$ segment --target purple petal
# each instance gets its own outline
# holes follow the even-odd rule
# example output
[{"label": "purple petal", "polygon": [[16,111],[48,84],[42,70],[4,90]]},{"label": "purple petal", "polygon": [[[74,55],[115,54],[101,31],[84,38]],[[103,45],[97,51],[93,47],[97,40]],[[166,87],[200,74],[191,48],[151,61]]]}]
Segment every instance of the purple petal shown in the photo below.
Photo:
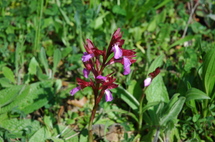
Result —
[{"label": "purple petal", "polygon": [[113,99],[113,98],[112,94],[110,90],[106,89],[105,92],[106,97],[105,95],[106,102],[112,101]]},{"label": "purple petal", "polygon": [[131,72],[130,67],[131,63],[129,59],[125,57],[123,57],[124,69],[124,73],[122,74],[127,75],[130,73],[130,70]]},{"label": "purple petal", "polygon": [[121,58],[122,56],[122,51],[116,43],[112,48],[112,50],[114,53],[114,58],[117,59]]},{"label": "purple petal", "polygon": [[94,54],[89,54],[86,52],[84,52],[84,55],[82,57],[82,61],[85,62],[92,58],[93,56],[94,58]]},{"label": "purple petal", "polygon": [[90,72],[90,71],[84,68],[83,71],[84,77],[87,78],[88,78],[88,76]]},{"label": "purple petal", "polygon": [[98,79],[99,79],[103,81],[106,81],[107,77],[100,75],[99,75],[95,78]]},{"label": "purple petal", "polygon": [[149,76],[148,79],[147,77],[144,81],[144,86],[146,87],[150,85],[152,80]]},{"label": "purple petal", "polygon": [[81,90],[81,87],[79,86],[75,88],[70,91],[70,93],[73,97],[74,94],[80,90]]}]

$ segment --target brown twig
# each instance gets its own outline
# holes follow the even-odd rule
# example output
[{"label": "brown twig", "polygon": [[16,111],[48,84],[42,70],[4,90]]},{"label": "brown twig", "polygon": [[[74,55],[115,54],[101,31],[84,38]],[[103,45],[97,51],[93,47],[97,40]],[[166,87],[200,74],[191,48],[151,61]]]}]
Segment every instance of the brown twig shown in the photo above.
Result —
[{"label": "brown twig", "polygon": [[[192,22],[192,18],[195,11],[199,3],[199,0],[197,0],[197,1],[193,7],[192,6],[191,10],[188,21],[185,28],[183,33],[182,38],[184,38],[187,32],[188,27],[191,22]],[[192,3],[192,0],[191,1]]]}]

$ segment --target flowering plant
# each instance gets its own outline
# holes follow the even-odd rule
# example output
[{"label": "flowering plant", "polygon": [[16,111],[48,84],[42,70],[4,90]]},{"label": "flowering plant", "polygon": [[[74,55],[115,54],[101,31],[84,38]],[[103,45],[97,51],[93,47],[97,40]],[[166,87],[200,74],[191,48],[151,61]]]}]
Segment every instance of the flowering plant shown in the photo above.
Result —
[{"label": "flowering plant", "polygon": [[[137,53],[133,50],[122,49],[122,45],[124,44],[124,40],[122,38],[122,33],[120,32],[120,28],[118,28],[114,33],[112,36],[110,43],[107,49],[101,50],[100,50],[95,46],[94,45],[91,40],[87,39],[86,41],[86,45],[84,46],[86,50],[83,55],[82,57],[82,61],[85,67],[83,70],[83,75],[87,80],[91,72],[93,74],[93,78],[90,78],[88,82],[82,79],[78,78],[77,77],[77,82],[78,86],[75,88],[71,90],[70,94],[73,95],[77,92],[86,87],[91,87],[93,91],[94,95],[95,103],[92,112],[88,127],[89,133],[89,141],[92,141],[92,123],[95,116],[95,113],[99,103],[102,97],[105,95],[106,101],[112,101],[113,99],[112,93],[111,93],[110,89],[116,88],[118,85],[113,82],[117,79],[113,77],[114,72],[111,73],[107,75],[103,75],[103,71],[108,65],[116,63],[121,63],[123,66],[124,70],[123,75],[127,75],[131,72],[130,68],[131,64],[135,62],[136,60],[132,58],[135,57],[135,53]],[[113,57],[110,56],[114,53]]]}]

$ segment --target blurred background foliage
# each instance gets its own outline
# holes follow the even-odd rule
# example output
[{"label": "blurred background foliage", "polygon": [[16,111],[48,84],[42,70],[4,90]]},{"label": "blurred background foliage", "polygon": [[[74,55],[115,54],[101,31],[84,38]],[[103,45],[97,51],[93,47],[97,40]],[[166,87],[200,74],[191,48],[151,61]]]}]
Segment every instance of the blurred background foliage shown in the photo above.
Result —
[{"label": "blurred background foliage", "polygon": [[[132,67],[132,73],[125,78],[122,74],[122,67],[117,65],[108,67],[112,71],[116,71],[115,76],[120,87],[113,91],[114,101],[110,103],[102,101],[94,124],[104,124],[106,128],[117,123],[123,127],[123,141],[133,141],[140,132],[145,133],[136,140],[151,141],[159,131],[159,141],[214,141],[215,123],[214,119],[215,111],[214,99],[215,95],[214,83],[215,61],[214,55],[215,41],[215,2],[211,0],[135,0],[131,1],[109,0],[3,0],[0,3],[0,90],[0,141],[33,141],[87,141],[86,128],[93,102],[92,90],[86,88],[73,97],[69,95],[70,90],[76,86],[75,77],[82,77],[83,65],[81,61],[85,41],[88,37],[100,49],[107,48],[112,34],[117,28],[121,28],[125,40],[124,49],[135,49],[137,62]],[[138,101],[142,95],[143,81],[158,65],[162,67],[161,74],[147,91],[143,117],[142,128],[137,132],[139,114],[135,111],[139,108]],[[98,135],[96,141],[114,141],[112,139]],[[104,75],[111,71],[105,70]],[[170,121],[167,116],[175,120]]]}]

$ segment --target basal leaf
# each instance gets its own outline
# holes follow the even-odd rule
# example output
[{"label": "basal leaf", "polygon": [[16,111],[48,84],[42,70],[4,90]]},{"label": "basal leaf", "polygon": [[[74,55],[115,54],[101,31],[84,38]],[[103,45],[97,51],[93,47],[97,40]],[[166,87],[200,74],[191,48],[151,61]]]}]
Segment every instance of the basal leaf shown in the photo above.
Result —
[{"label": "basal leaf", "polygon": [[29,137],[35,133],[40,127],[39,121],[37,121],[29,119],[17,120],[19,119],[11,119],[9,120],[5,120],[0,122],[1,127],[5,128],[6,129],[12,133],[14,136],[15,134],[15,138],[18,138],[23,137],[24,131],[26,135],[27,134],[28,138]]},{"label": "basal leaf", "polygon": [[186,101],[195,100],[210,99],[210,97],[205,93],[198,89],[194,88],[191,88],[187,91],[186,96]]},{"label": "basal leaf", "polygon": [[5,106],[6,105],[7,105],[13,101],[16,97],[17,96],[18,96],[23,87],[23,85],[19,85],[21,86],[15,86],[1,90],[0,93],[0,108]]},{"label": "basal leaf", "polygon": [[[25,97],[28,95],[30,88],[30,87],[26,85],[27,86],[22,86],[22,84],[20,88],[20,86],[16,87],[20,89],[18,93],[18,95],[17,93],[14,97],[13,95],[13,100],[10,100],[12,101],[8,104],[4,106],[0,109],[0,114],[3,113],[5,113],[20,105],[20,104],[24,102]],[[13,88],[10,89],[13,90]],[[16,88],[15,86],[14,88]]]},{"label": "basal leaf", "polygon": [[48,66],[48,61],[46,55],[45,49],[42,47],[40,51],[40,55],[39,53],[40,57],[40,60],[45,69],[47,76],[49,72],[48,71],[49,67]]},{"label": "basal leaf", "polygon": [[11,69],[7,67],[3,67],[2,69],[3,73],[4,76],[12,82],[15,83],[15,78],[14,74]]},{"label": "basal leaf", "polygon": [[61,59],[61,51],[59,49],[55,49],[54,54],[54,58],[53,56],[54,60],[53,71],[53,76],[55,74],[57,67]]},{"label": "basal leaf", "polygon": [[47,139],[51,137],[51,133],[47,128],[43,127],[39,129],[29,140],[29,142],[45,142]]},{"label": "basal leaf", "polygon": [[205,90],[206,94],[210,97],[212,97],[214,88],[215,86],[215,48],[207,52],[206,57],[205,55],[203,65],[202,72],[203,78]]},{"label": "basal leaf", "polygon": [[3,78],[0,78],[0,85],[4,88],[6,88],[14,86],[15,85],[11,84],[11,81],[5,77],[1,77]]},{"label": "basal leaf", "polygon": [[134,110],[138,109],[139,105],[139,103],[136,99],[135,97],[122,87],[120,86],[116,87],[118,88],[113,89],[113,93],[116,93],[118,97],[119,97],[124,101]]},{"label": "basal leaf", "polygon": [[181,97],[176,101],[178,102],[175,102],[173,106],[166,112],[160,120],[160,125],[164,125],[169,121],[177,118],[179,113],[180,113],[186,99],[185,97]]},{"label": "basal leaf", "polygon": [[49,76],[48,75],[43,73],[41,68],[38,66],[37,69],[37,73],[36,74],[39,79],[39,80],[44,81],[49,79]]},{"label": "basal leaf", "polygon": [[47,104],[50,99],[53,98],[53,91],[52,87],[53,83],[52,81],[45,81],[36,83],[30,85],[30,91],[28,95],[23,99],[24,101],[19,105],[19,109],[26,113],[27,114],[32,112],[42,107]]},{"label": "basal leaf", "polygon": [[33,75],[35,75],[37,71],[37,68],[39,65],[36,59],[34,58],[36,57],[33,57],[30,62],[29,65],[28,72]]}]

